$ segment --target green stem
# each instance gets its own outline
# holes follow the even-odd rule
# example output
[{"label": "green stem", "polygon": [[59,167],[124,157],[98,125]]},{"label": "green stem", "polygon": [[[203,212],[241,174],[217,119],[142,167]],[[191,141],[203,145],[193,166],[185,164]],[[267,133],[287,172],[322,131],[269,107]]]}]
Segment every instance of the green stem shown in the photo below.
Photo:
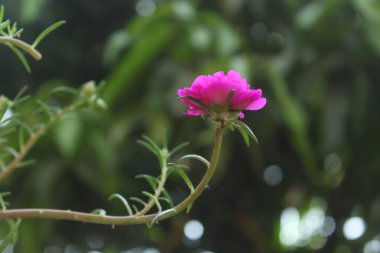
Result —
[{"label": "green stem", "polygon": [[[167,156],[163,156],[162,166],[161,171],[161,178],[157,187],[154,194],[154,196],[157,200],[159,198],[164,188],[166,182],[167,176]],[[151,200],[146,204],[144,208],[135,214],[135,216],[139,216],[144,215],[154,206],[155,202],[153,199],[149,199]]]},{"label": "green stem", "polygon": [[42,58],[42,55],[32,46],[22,41],[11,37],[5,36],[0,36],[0,43],[6,44],[11,44],[18,47],[22,49],[32,56],[34,59],[39,60]]},{"label": "green stem", "polygon": [[[98,215],[68,210],[40,209],[16,209],[10,210],[0,211],[0,220],[15,218],[43,218],[45,219],[49,218],[53,219],[77,221],[88,223],[117,225],[121,225],[142,224],[152,222],[160,213],[139,216],[135,215],[129,216],[118,216]],[[185,199],[174,207],[175,211],[167,213],[164,215],[160,216],[159,220],[166,219],[175,215],[178,213],[183,211],[199,197],[207,187],[215,171],[218,162],[222,144],[222,140],[223,124],[218,122],[215,131],[215,140],[210,164],[205,174],[193,192]]]},{"label": "green stem", "polygon": [[34,132],[33,132],[28,140],[22,148],[18,154],[0,174],[0,182],[16,169],[18,164],[22,161],[31,149],[52,125],[62,118],[62,116],[69,112],[71,112],[75,110],[79,107],[85,104],[85,102],[81,101],[78,102],[73,104],[63,109],[58,111],[53,117],[51,117],[47,123],[41,126]]}]

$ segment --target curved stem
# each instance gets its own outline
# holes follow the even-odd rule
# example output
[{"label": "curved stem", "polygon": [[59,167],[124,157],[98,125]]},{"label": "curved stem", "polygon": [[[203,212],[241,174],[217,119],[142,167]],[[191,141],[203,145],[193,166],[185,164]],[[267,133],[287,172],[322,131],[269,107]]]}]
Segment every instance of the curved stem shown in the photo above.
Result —
[{"label": "curved stem", "polygon": [[11,37],[5,36],[0,36],[0,43],[7,44],[11,44],[18,47],[22,49],[32,56],[34,59],[39,60],[42,58],[42,55],[32,46],[22,41]]},{"label": "curved stem", "polygon": [[[16,209],[12,210],[0,211],[0,220],[4,219],[19,218],[49,218],[53,219],[77,221],[99,224],[121,225],[140,224],[152,222],[160,213],[139,216],[135,215],[129,216],[118,216],[98,215],[68,210],[40,209]],[[218,122],[215,131],[215,140],[210,164],[205,174],[193,192],[185,199],[180,203],[175,206],[173,212],[169,212],[159,217],[159,220],[167,219],[184,210],[196,200],[207,187],[215,171],[218,162],[222,144],[222,138],[223,124]]]},{"label": "curved stem", "polygon": [[69,112],[73,111],[85,103],[81,101],[78,102],[73,104],[67,107],[62,110],[58,111],[55,115],[51,117],[47,123],[41,126],[34,132],[33,132],[28,140],[17,155],[0,174],[0,182],[12,172],[13,172],[16,167],[17,169],[17,166],[25,157],[31,149],[36,143],[45,133],[48,128],[49,128],[60,119],[61,119],[63,115]]}]

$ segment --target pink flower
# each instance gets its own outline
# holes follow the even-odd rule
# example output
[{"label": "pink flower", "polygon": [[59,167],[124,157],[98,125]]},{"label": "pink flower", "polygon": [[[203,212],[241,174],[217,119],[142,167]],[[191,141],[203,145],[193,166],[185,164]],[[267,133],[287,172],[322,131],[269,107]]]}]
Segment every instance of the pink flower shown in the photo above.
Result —
[{"label": "pink flower", "polygon": [[202,75],[197,77],[194,81],[191,87],[187,87],[178,90],[178,94],[183,102],[189,107],[185,114],[191,116],[201,116],[199,115],[209,116],[215,120],[219,121],[223,121],[231,119],[244,118],[244,114],[240,111],[245,110],[258,110],[264,107],[266,103],[266,99],[261,97],[262,93],[261,89],[250,89],[250,85],[247,83],[246,79],[242,78],[240,74],[234,70],[230,70],[226,76],[222,70],[212,75]]}]

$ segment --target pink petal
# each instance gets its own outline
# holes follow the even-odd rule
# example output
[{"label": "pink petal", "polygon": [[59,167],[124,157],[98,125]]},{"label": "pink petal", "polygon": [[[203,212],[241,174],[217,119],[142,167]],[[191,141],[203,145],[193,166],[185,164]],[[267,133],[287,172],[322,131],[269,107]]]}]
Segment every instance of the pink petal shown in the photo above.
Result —
[{"label": "pink petal", "polygon": [[240,73],[236,72],[238,71],[231,70],[229,72],[228,70],[227,76],[231,78],[234,81],[241,81],[242,79]]},{"label": "pink petal", "polygon": [[219,81],[215,81],[215,78],[202,92],[202,98],[204,103],[207,104],[216,104],[223,105],[226,101],[228,95],[231,91],[233,88],[231,84],[224,81],[223,80]]},{"label": "pink petal", "polygon": [[247,110],[258,110],[263,108],[266,104],[266,98],[260,98],[260,99],[253,101],[250,105],[245,108]]}]

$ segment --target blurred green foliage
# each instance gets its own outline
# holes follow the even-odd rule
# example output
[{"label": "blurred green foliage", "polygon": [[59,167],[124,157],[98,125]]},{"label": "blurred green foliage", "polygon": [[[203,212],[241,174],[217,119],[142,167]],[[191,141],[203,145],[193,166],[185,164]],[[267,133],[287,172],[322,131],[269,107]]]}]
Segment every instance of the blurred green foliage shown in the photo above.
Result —
[{"label": "blurred green foliage", "polygon": [[[154,175],[157,169],[153,158],[134,142],[144,133],[160,141],[163,128],[169,131],[172,146],[189,139],[191,152],[208,156],[213,137],[207,121],[182,116],[185,107],[177,100],[176,89],[189,85],[196,75],[231,69],[239,70],[255,88],[262,88],[268,103],[264,110],[247,114],[245,122],[253,128],[260,142],[247,149],[238,133],[227,133],[220,165],[210,188],[195,204],[190,215],[183,214],[150,229],[140,226],[111,228],[95,225],[39,220],[23,220],[16,252],[87,252],[94,249],[103,252],[117,252],[142,246],[156,248],[163,252],[199,252],[203,249],[215,252],[329,252],[340,253],[361,252],[370,253],[368,243],[380,233],[380,196],[378,185],[380,174],[379,118],[380,44],[380,6],[377,0],[292,0],[151,1],[25,0],[3,0],[8,15],[25,27],[25,38],[34,38],[41,29],[58,20],[66,20],[67,24],[39,46],[45,58],[40,62],[32,62],[33,75],[28,75],[8,49],[0,48],[0,85],[2,94],[12,98],[22,86],[28,84],[31,93],[43,98],[53,88],[60,85],[78,86],[90,79],[107,81],[103,94],[109,105],[109,110],[102,114],[84,109],[54,127],[30,155],[39,159],[33,167],[18,170],[0,187],[0,191],[11,191],[11,207],[47,207],[86,211],[105,207],[113,213],[123,213],[121,206],[106,200],[114,192],[133,195],[146,185],[132,178],[146,171]],[[298,231],[303,240],[283,241],[280,236],[282,227],[281,216],[288,207],[295,207],[303,218],[315,205],[336,222],[332,235],[314,234],[308,237]],[[343,232],[343,224],[350,216],[360,216],[366,221],[365,234],[356,240],[347,240]],[[198,219],[206,229],[200,241],[190,243],[184,239],[183,226],[189,219]],[[186,185],[179,180],[170,183],[175,198],[180,199],[186,195]],[[284,178],[276,183],[270,179],[279,175],[267,172],[271,165],[277,165]],[[203,171],[195,169],[190,173],[195,183]]]}]

